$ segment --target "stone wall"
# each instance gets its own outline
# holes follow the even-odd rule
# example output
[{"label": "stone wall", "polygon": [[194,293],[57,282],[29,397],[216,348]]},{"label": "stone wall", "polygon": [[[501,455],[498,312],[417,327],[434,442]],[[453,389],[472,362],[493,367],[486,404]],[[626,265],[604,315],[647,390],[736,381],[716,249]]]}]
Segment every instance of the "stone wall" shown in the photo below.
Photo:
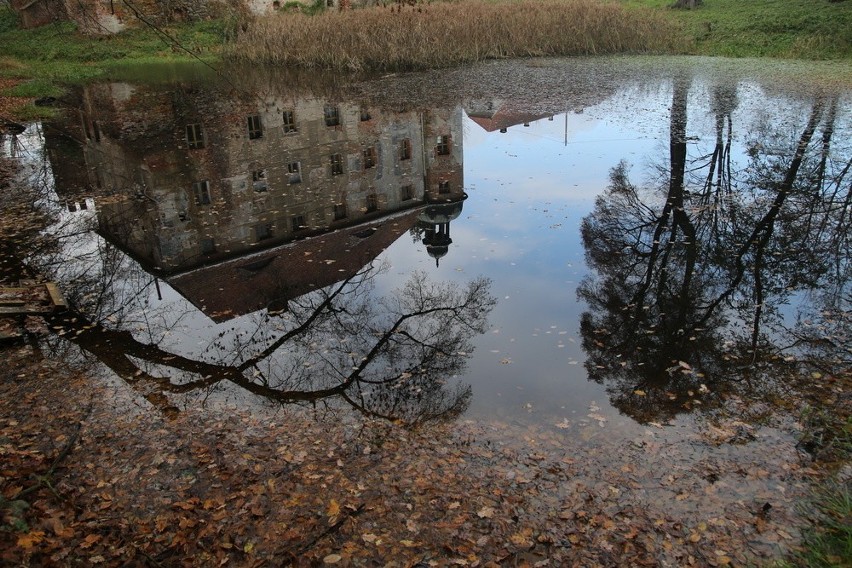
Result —
[{"label": "stone wall", "polygon": [[10,6],[20,15],[22,28],[38,27],[56,21],[73,20],[84,33],[96,35],[106,35],[119,32],[129,27],[139,27],[148,22],[159,25],[171,22],[196,21],[236,14],[260,13],[272,9],[272,2],[265,2],[257,0],[45,0],[11,0]]},{"label": "stone wall", "polygon": [[149,23],[160,25],[176,22],[197,21],[226,16],[230,14],[246,14],[248,10],[246,3],[241,0],[230,2],[223,0],[65,0],[68,4],[71,17],[85,33],[98,34],[115,33],[129,27],[138,27]]},{"label": "stone wall", "polygon": [[68,16],[65,4],[67,0],[12,0],[9,4],[14,11],[19,15],[22,27],[27,28],[39,27],[54,22],[67,20]]}]

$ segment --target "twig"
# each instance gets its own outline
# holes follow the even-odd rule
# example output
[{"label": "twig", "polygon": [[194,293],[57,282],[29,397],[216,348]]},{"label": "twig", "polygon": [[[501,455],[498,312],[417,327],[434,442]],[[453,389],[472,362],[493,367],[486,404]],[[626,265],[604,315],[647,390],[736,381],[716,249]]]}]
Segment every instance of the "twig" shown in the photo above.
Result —
[{"label": "twig", "polygon": [[57,467],[71,452],[79,437],[83,424],[90,414],[94,405],[90,403],[81,419],[77,423],[75,430],[55,459],[45,474],[36,477],[37,483],[29,488],[23,490],[17,494],[16,499],[23,497],[38,490],[43,486],[50,490],[58,500],[63,500],[51,483],[51,479]]},{"label": "twig", "polygon": [[147,553],[136,545],[134,545],[136,552],[142,554],[149,563],[158,568],[162,568],[164,566],[154,558]]},{"label": "twig", "polygon": [[365,503],[361,503],[357,508],[351,511],[308,542],[304,544],[295,552],[289,554],[295,558],[301,557],[306,552],[312,548],[321,540],[327,536],[339,530],[342,525],[349,519],[359,515],[365,507]]}]

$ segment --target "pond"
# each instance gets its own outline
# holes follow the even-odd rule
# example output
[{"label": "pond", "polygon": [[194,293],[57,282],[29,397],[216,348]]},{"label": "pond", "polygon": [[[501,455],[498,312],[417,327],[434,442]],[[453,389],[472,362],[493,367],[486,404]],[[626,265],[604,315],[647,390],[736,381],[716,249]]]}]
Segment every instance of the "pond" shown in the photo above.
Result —
[{"label": "pond", "polygon": [[[826,421],[846,420],[850,361],[850,242],[852,91],[831,65],[676,58],[579,58],[491,62],[459,70],[351,79],[253,69],[171,69],[151,75],[134,70],[72,90],[57,103],[57,118],[2,136],[3,164],[16,163],[20,176],[4,193],[2,276],[7,284],[51,280],[67,302],[66,311],[21,323],[37,340],[38,354],[97,376],[96,396],[68,386],[66,414],[86,425],[67,479],[85,507],[137,515],[139,552],[103,542],[98,551],[119,563],[145,558],[168,563],[189,554],[199,563],[297,560],[332,563],[391,557],[415,565],[506,563],[701,565],[743,564],[783,555],[797,538],[798,509],[813,461],[834,459]],[[38,425],[55,419],[46,402],[31,406]],[[101,532],[132,530],[100,519]]]},{"label": "pond", "polygon": [[[57,281],[79,318],[65,336],[75,357],[95,358],[119,376],[138,373],[168,379],[162,402],[171,412],[203,400],[338,407],[411,425],[460,417],[556,425],[608,423],[608,434],[636,423],[665,423],[713,405],[741,388],[742,376],[817,357],[827,366],[848,364],[849,262],[850,92],[799,85],[785,66],[770,70],[732,62],[612,59],[607,64],[580,59],[498,63],[453,72],[342,82],[254,73],[183,73],[165,80],[115,80],[78,88],[61,103],[61,117],[4,140],[5,153],[25,153],[46,192],[38,199],[52,246],[36,247],[26,262]],[[90,325],[102,330],[97,340],[74,339]]]}]

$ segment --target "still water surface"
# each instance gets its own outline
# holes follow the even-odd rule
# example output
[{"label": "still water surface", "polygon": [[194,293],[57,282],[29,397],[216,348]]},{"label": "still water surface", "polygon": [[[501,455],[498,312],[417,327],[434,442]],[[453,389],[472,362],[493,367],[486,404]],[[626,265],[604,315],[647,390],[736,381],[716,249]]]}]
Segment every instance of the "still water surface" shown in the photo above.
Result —
[{"label": "still water surface", "polygon": [[409,424],[466,417],[569,427],[580,422],[628,432],[635,424],[672,422],[748,388],[751,380],[817,357],[828,367],[848,364],[850,158],[850,92],[799,84],[783,65],[771,72],[742,63],[695,60],[589,60],[497,63],[451,73],[396,77],[332,86],[249,76],[143,83],[116,81],[82,87],[62,102],[62,117],[4,141],[4,153],[15,153],[34,167],[30,182],[46,182],[39,201],[56,245],[34,251],[27,262],[59,283],[75,311],[54,354],[98,361],[167,413],[195,403],[296,404],[320,409],[339,408]]}]

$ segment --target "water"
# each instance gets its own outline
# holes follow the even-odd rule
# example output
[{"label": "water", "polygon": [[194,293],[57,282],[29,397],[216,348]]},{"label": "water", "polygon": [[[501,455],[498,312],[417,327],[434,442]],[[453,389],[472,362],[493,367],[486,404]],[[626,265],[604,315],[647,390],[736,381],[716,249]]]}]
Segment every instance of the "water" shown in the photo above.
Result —
[{"label": "water", "polygon": [[58,282],[75,310],[58,325],[63,340],[51,342],[56,356],[95,361],[132,386],[144,381],[149,403],[168,413],[197,403],[278,404],[338,409],[410,424],[466,418],[552,426],[606,425],[609,436],[645,424],[671,423],[722,404],[729,396],[765,396],[780,373],[808,373],[812,362],[830,370],[848,365],[850,92],[795,82],[797,68],[758,69],[747,63],[670,60],[577,60],[496,63],[447,73],[383,78],[351,84],[296,84],[263,73],[149,83],[108,82],[77,89],[64,101],[61,117],[4,140],[4,153],[25,162],[40,210],[41,235],[29,243],[28,265]]}]

